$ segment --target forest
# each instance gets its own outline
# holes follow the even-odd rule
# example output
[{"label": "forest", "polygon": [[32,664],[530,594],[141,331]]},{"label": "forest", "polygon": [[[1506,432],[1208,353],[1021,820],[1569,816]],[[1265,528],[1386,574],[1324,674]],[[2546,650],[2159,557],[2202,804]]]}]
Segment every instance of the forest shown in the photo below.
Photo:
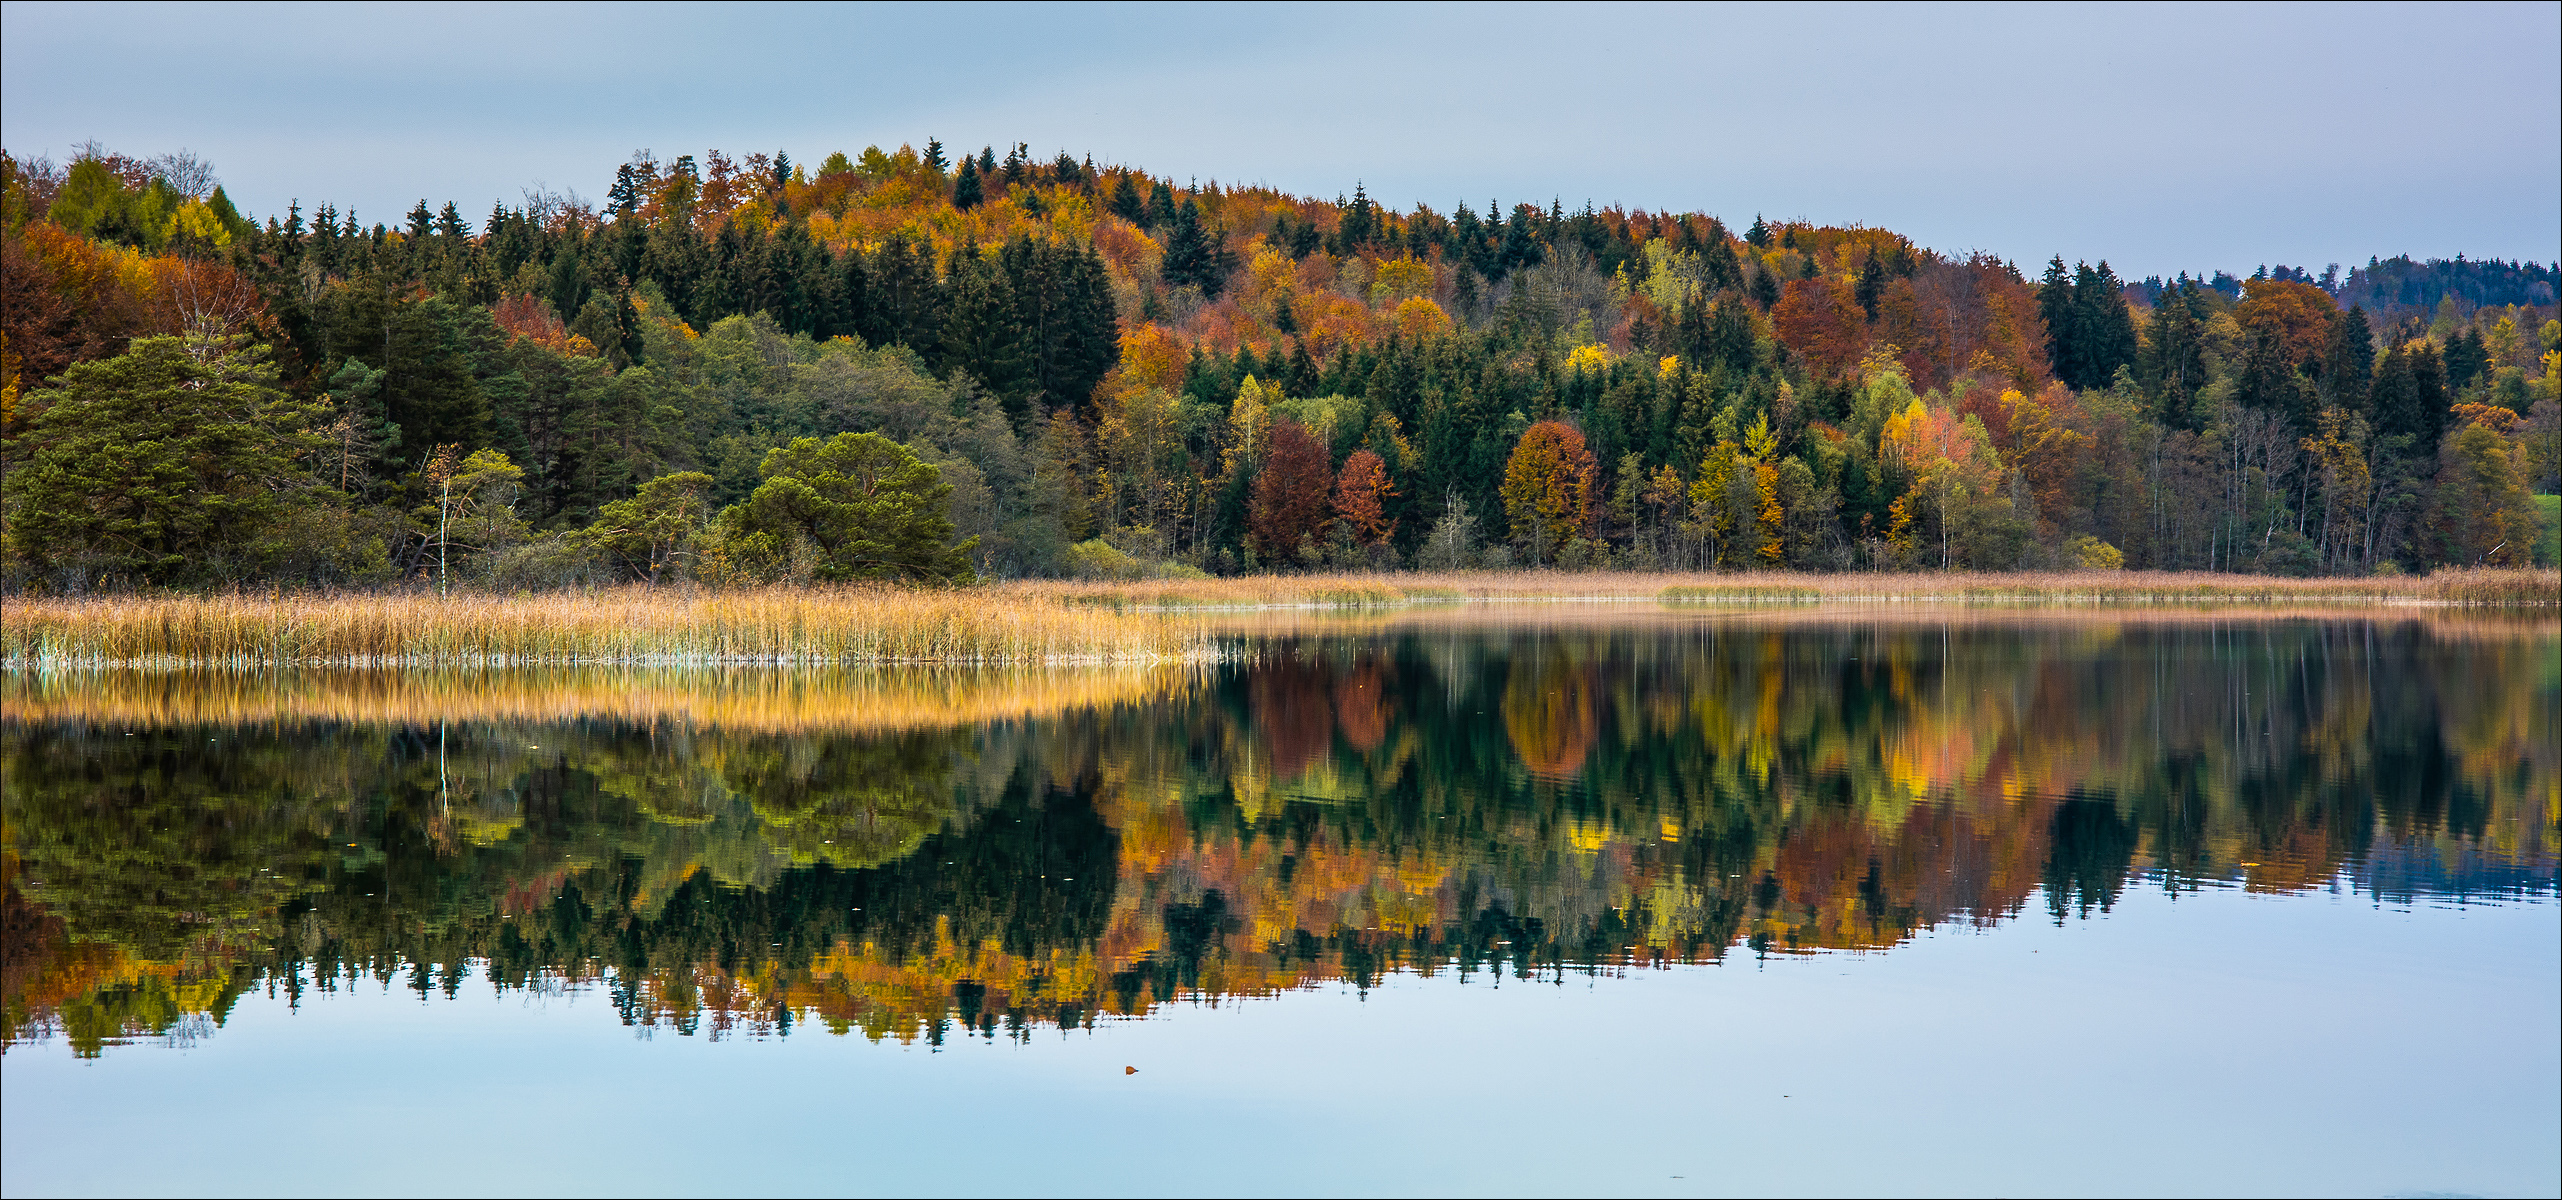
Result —
[{"label": "forest", "polygon": [[631,157],[601,202],[539,190],[472,220],[450,202],[370,224],[326,201],[255,219],[231,204],[208,162],[182,152],[144,160],[88,145],[67,164],[0,153],[0,586],[16,594],[242,587],[548,589],[606,584],[1183,577],[1297,570],[1506,568],[1736,570],[2159,569],[2358,576],[2551,561],[2562,454],[2562,335],[2555,266],[2463,258],[2123,280],[2097,255],[2030,264],[1929,249],[1883,228],[1529,203],[1397,208],[1168,177],[1023,145],[956,153],[932,142],[803,162],[784,152]]}]

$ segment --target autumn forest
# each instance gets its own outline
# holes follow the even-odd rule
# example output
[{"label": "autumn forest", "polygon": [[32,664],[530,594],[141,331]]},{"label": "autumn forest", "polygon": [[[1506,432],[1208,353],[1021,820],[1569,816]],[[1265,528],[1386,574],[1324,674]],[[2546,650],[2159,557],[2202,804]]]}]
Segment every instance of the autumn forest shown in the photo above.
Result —
[{"label": "autumn forest", "polygon": [[316,202],[254,217],[238,211],[199,158],[136,159],[92,145],[68,163],[5,156],[1,584],[18,593],[241,586],[553,588],[617,583],[1186,577],[1280,570],[1518,567],[1714,570],[2162,569],[2357,576],[2550,561],[2562,451],[2562,332],[2553,266],[2461,258],[2125,280],[2094,246],[2029,264],[1921,246],[1887,229],[1546,203],[1384,207],[1359,188],[1330,201],[993,146],[963,152],[935,142],[856,154],[633,155],[601,201],[538,191],[479,215],[425,201],[393,221]]}]

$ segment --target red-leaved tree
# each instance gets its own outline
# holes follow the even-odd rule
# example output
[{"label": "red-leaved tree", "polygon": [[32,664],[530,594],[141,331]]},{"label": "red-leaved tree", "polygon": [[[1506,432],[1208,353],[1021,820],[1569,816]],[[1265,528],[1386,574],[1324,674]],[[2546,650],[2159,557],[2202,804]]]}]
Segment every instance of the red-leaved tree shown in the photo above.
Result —
[{"label": "red-leaved tree", "polygon": [[1357,538],[1366,546],[1385,543],[1395,532],[1395,520],[1385,513],[1386,501],[1396,494],[1380,457],[1369,449],[1361,449],[1349,455],[1339,475],[1335,503],[1336,516],[1348,524]]},{"label": "red-leaved tree", "polygon": [[1322,547],[1331,528],[1333,480],[1329,453],[1304,426],[1294,421],[1280,421],[1271,428],[1264,466],[1254,482],[1249,504],[1248,527],[1256,549],[1267,561],[1286,562],[1298,558],[1303,538],[1310,547]]}]

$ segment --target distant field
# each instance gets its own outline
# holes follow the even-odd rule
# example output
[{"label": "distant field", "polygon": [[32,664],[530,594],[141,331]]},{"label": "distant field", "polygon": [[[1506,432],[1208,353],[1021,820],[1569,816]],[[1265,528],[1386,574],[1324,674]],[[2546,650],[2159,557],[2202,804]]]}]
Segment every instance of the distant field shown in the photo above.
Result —
[{"label": "distant field", "polygon": [[1603,602],[1678,606],[1696,603],[2103,606],[2198,605],[2290,610],[2379,604],[2547,609],[2562,601],[2562,572],[2482,568],[2411,577],[2291,580],[2260,576],[2128,572],[1858,575],[1481,572],[1274,576],[1140,583],[1012,582],[957,589],[858,586],[720,591],[634,587],[512,596],[476,594],[190,595],[10,600],[0,627],[0,667],[14,670],[149,665],[235,667],[288,665],[451,666],[939,663],[1000,665],[1169,662],[1211,656],[1216,630],[1204,618],[1221,612]]}]

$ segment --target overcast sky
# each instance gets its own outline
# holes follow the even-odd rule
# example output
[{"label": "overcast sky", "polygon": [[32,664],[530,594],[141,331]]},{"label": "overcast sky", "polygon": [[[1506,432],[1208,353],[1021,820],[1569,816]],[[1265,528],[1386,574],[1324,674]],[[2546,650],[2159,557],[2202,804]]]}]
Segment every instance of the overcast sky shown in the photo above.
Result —
[{"label": "overcast sky", "polygon": [[1940,251],[1990,250],[2022,262],[2106,257],[2125,275],[2364,261],[2371,255],[2562,258],[2562,5],[1809,7],[1329,6],[1000,6],[82,5],[0,3],[0,139],[13,154],[62,158],[87,138],[138,157],[186,147],[213,161],[231,197],[256,216],[328,200],[392,221],[418,200],[455,200],[473,220],[536,182],[598,198],[631,151],[788,150],[797,161],[938,136],[950,147],[1026,142],[1187,179],[1257,182],[1330,198],[1356,183],[1393,205],[1526,200],[1707,211],[1741,227],[1756,214],[1886,226]]}]

